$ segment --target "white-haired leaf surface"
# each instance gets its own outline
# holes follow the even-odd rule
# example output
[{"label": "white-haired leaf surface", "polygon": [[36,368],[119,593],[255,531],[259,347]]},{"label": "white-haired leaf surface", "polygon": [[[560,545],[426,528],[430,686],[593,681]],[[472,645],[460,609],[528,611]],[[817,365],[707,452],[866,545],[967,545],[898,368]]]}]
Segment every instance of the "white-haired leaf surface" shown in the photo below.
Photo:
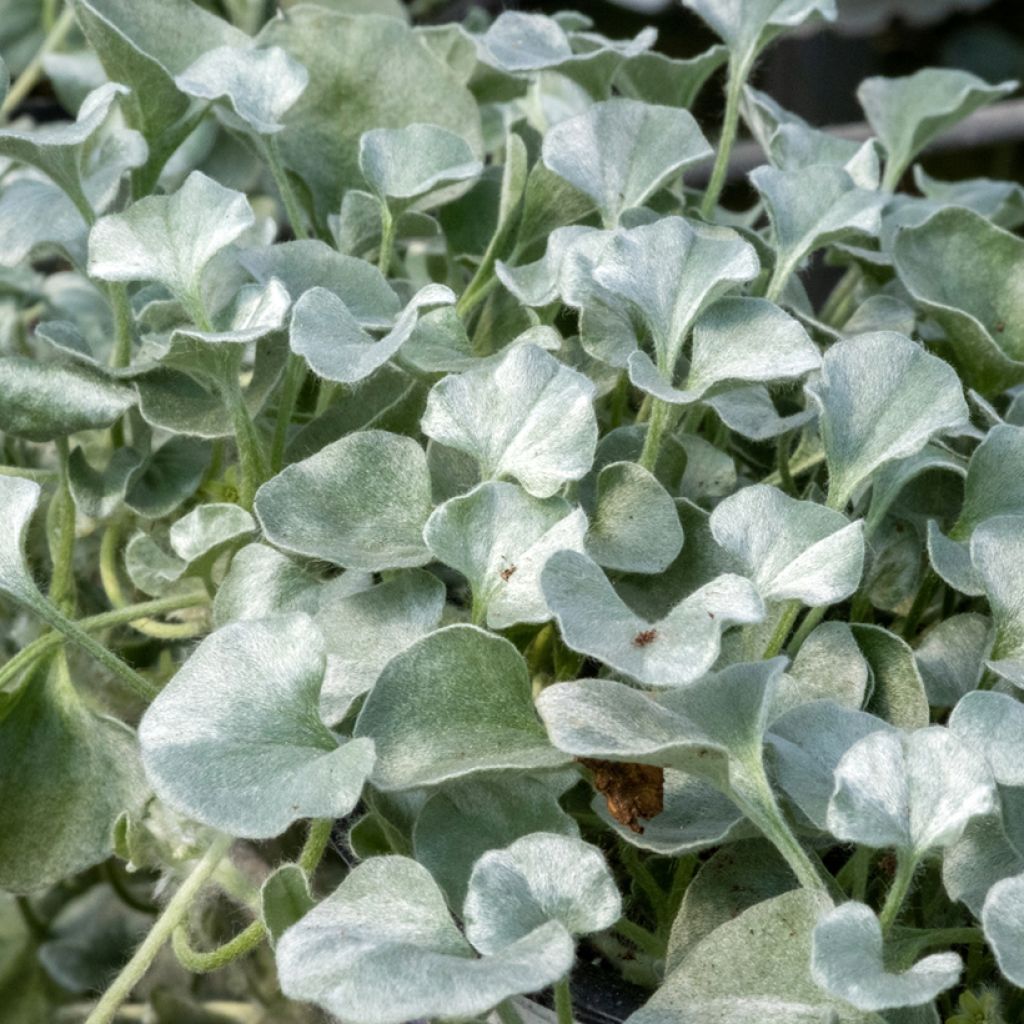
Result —
[{"label": "white-haired leaf surface", "polygon": [[491,956],[478,958],[451,918],[442,893],[426,870],[408,857],[374,857],[354,869],[336,890],[281,936],[275,953],[283,992],[291,998],[315,1003],[351,1024],[400,1024],[413,1018],[443,1016],[473,1017],[484,1013],[511,995],[538,990],[559,979],[571,967],[574,957],[572,939],[562,926],[552,921]]},{"label": "white-haired leaf surface", "polygon": [[970,544],[972,562],[982,580],[995,625],[995,638],[988,665],[1001,676],[1024,689],[1024,516],[1001,516],[986,521],[973,532]]},{"label": "white-haired leaf surface", "polygon": [[961,697],[949,719],[949,729],[970,748],[987,760],[998,783],[1005,786],[1024,787],[1024,704],[1012,697],[1001,693],[978,690]]},{"label": "white-haired leaf surface", "polygon": [[936,996],[957,983],[964,966],[956,953],[938,953],[927,957],[900,973],[888,971],[883,962],[883,941],[881,925],[874,912],[862,903],[848,902],[826,913],[815,926],[812,941],[812,975],[822,988],[862,1010],[873,1011],[932,1003]]},{"label": "white-haired leaf surface", "polygon": [[1024,874],[995,883],[989,892],[982,911],[982,920],[986,937],[996,955],[1002,973],[1016,986],[1024,988]]},{"label": "white-haired leaf surface", "polygon": [[532,344],[513,348],[500,362],[444,378],[430,391],[421,429],[436,441],[475,457],[485,480],[513,476],[529,493],[542,498],[553,496],[563,483],[580,478],[591,468],[599,432],[593,407],[594,385],[585,377]]},{"label": "white-haired leaf surface", "polygon": [[226,625],[205,639],[145,712],[139,730],[144,766],[156,793],[179,811],[227,833],[260,839],[278,835],[298,818],[340,818],[354,807],[373,764],[373,743],[367,740],[338,741],[317,714],[325,664],[324,641],[308,615],[293,615]]},{"label": "white-haired leaf surface", "polygon": [[268,540],[285,551],[322,559],[349,568],[376,570],[422,565],[431,557],[422,540],[422,529],[432,508],[429,472],[424,451],[413,439],[377,430],[354,433],[328,445],[311,457],[289,466],[258,490],[254,508]]}]

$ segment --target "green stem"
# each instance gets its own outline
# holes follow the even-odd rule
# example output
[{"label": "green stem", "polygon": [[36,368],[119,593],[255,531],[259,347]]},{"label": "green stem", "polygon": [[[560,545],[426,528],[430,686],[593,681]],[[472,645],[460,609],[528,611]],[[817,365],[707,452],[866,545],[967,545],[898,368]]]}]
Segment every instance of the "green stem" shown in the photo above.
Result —
[{"label": "green stem", "polygon": [[666,433],[671,431],[677,414],[675,407],[659,399],[655,398],[652,403],[650,417],[639,464],[653,474],[656,466],[662,441]]},{"label": "green stem", "polygon": [[495,1011],[501,1024],[522,1024],[522,1019],[510,1000],[505,1000],[496,1007]]},{"label": "green stem", "polygon": [[770,302],[778,303],[795,268],[790,261],[776,263],[772,274],[765,292],[765,298]]},{"label": "green stem", "polygon": [[844,891],[849,893],[850,897],[859,902],[865,902],[869,872],[873,851],[866,847],[858,847],[836,875],[836,881]]},{"label": "green stem", "polygon": [[44,942],[49,936],[49,929],[46,923],[36,912],[29,897],[23,895],[15,896],[16,907],[26,927],[37,942]]},{"label": "green stem", "polygon": [[252,509],[255,493],[268,475],[263,443],[251,416],[238,381],[234,378],[228,382],[221,392],[231,416],[238,450],[240,471],[239,504],[248,511]]},{"label": "green stem", "polygon": [[917,865],[916,858],[901,851],[897,855],[897,863],[896,872],[879,917],[882,929],[883,935],[889,932],[902,907],[912,882]]},{"label": "green stem", "polygon": [[847,313],[861,278],[860,268],[856,266],[851,266],[840,280],[827,299],[820,313],[820,320],[834,327],[840,327],[848,318]]},{"label": "green stem", "polygon": [[314,873],[328,848],[333,826],[333,819],[316,819],[310,823],[308,835],[297,862],[299,866],[310,879]]},{"label": "green stem", "polygon": [[44,57],[61,46],[75,23],[73,7],[68,6],[48,32],[36,54],[14,82],[0,107],[0,116],[6,116],[28,96],[41,77]]},{"label": "green stem", "polygon": [[790,468],[790,445],[791,441],[789,432],[785,432],[779,436],[776,447],[778,470],[783,491],[787,494],[794,497],[797,495],[795,483]]},{"label": "green stem", "polygon": [[4,465],[0,465],[0,476],[18,477],[35,481],[44,484],[49,482],[59,475],[56,471],[44,469]]},{"label": "green stem", "polygon": [[902,637],[909,642],[914,637],[923,616],[929,607],[941,580],[933,570],[929,569],[924,580],[919,588],[901,631]]},{"label": "green stem", "polygon": [[728,166],[738,129],[740,101],[744,84],[749,73],[749,64],[738,64],[730,59],[729,66],[725,113],[716,157],[710,180],[704,195],[700,211],[702,216],[707,220],[711,219],[727,177]]},{"label": "green stem", "polygon": [[787,649],[787,653],[790,657],[794,658],[808,637],[824,618],[829,606],[824,605],[810,609],[794,635]]},{"label": "green stem", "polygon": [[915,943],[919,952],[933,947],[946,947],[952,945],[984,945],[987,941],[982,928],[966,926],[935,929],[926,929],[914,934],[918,930],[906,929],[897,929],[901,940],[912,939]]},{"label": "green stem", "polygon": [[621,936],[647,954],[657,959],[663,958],[665,954],[664,944],[658,937],[646,929],[626,918],[621,918],[613,927]]},{"label": "green stem", "polygon": [[191,973],[196,974],[210,973],[223,968],[235,960],[250,953],[263,942],[267,935],[266,927],[261,920],[255,920],[232,939],[210,951],[200,951],[191,946],[185,924],[180,924],[173,930],[172,939],[173,950],[180,964]]},{"label": "green stem", "polygon": [[555,983],[554,987],[555,1007],[557,1024],[573,1024],[573,1012],[572,999],[568,976]]},{"label": "green stem", "polygon": [[780,653],[803,606],[799,600],[791,600],[785,604],[777,624],[761,656],[761,660],[766,660],[774,657]]},{"label": "green stem", "polygon": [[262,147],[263,153],[279,193],[295,238],[301,240],[309,239],[310,234],[306,226],[306,218],[281,160],[279,147],[275,137],[271,136]]},{"label": "green stem", "polygon": [[58,437],[55,442],[59,458],[60,483],[51,500],[47,513],[47,528],[49,548],[53,569],[48,592],[49,600],[64,614],[74,615],[75,585],[73,564],[76,526],[76,505],[70,489],[68,473],[69,447],[67,437]]},{"label": "green stem", "polygon": [[275,474],[283,467],[284,454],[287,442],[289,429],[298,398],[306,378],[306,364],[304,359],[295,353],[290,353],[287,361],[272,438],[270,457],[270,471]]},{"label": "green stem", "polygon": [[395,219],[387,203],[381,200],[381,227],[382,231],[378,262],[378,268],[385,277],[389,275],[392,259],[392,253],[394,246],[396,228]]},{"label": "green stem", "polygon": [[224,836],[217,839],[206,852],[169,902],[134,955],[105,992],[88,1017],[84,1024],[109,1024],[113,1021],[118,1009],[145,974],[158,954],[185,916],[189,907],[228,851],[232,841],[231,837]]},{"label": "green stem", "polygon": [[115,333],[114,342],[110,358],[110,364],[114,369],[127,367],[130,363],[132,351],[134,323],[133,314],[126,287],[123,283],[112,282],[107,285],[107,293],[113,316]]},{"label": "green stem", "polygon": [[154,905],[140,899],[131,891],[113,860],[108,860],[103,867],[103,875],[122,903],[133,909],[151,916],[158,914],[158,908]]}]

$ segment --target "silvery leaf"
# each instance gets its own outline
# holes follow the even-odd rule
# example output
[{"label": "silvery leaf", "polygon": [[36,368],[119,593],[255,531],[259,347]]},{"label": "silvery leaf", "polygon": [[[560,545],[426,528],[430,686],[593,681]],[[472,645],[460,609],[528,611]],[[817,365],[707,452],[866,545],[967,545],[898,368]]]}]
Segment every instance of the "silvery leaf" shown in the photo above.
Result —
[{"label": "silvery leaf", "polygon": [[927,523],[926,547],[931,565],[937,575],[954,590],[973,597],[982,596],[984,592],[984,584],[972,561],[968,543],[954,540],[944,534],[939,526],[933,519]]},{"label": "silvery leaf", "polygon": [[[944,346],[968,385],[989,396],[1024,382],[1024,319],[1020,316],[1014,296],[1008,285],[1024,264],[1024,243],[1017,236],[998,227],[970,210],[954,206],[941,209],[919,226],[906,227],[897,234],[893,247],[893,261],[901,281],[917,304],[942,327],[949,342]],[[951,247],[960,254],[955,268],[946,258]]]},{"label": "silvery leaf", "polygon": [[892,724],[905,729],[918,729],[927,725],[930,719],[926,690],[912,650],[904,640],[887,629],[873,624],[855,623],[849,627],[872,674],[872,685],[867,710]]},{"label": "silvery leaf", "polygon": [[468,940],[483,954],[497,953],[530,934],[550,921],[557,921],[572,936],[585,935],[612,926],[622,913],[622,901],[614,880],[601,851],[577,838],[541,832],[521,837],[504,849],[487,851],[476,863],[470,878],[463,912]]},{"label": "silvery leaf", "polygon": [[[502,848],[523,835],[539,831],[577,837],[579,830],[575,820],[560,807],[558,797],[566,782],[551,783],[557,777],[506,774],[499,775],[479,775],[445,784],[433,792],[417,816],[413,833],[413,844],[417,861],[427,867],[444,890],[452,907],[461,911],[473,865],[486,851]],[[569,785],[577,780],[576,772],[569,774]]]},{"label": "silvery leaf", "polygon": [[871,908],[861,903],[847,902],[823,915],[813,930],[811,968],[814,979],[823,989],[866,1012],[930,1003],[941,993],[957,983],[963,968],[961,958],[956,953],[941,953],[928,956],[901,973],[888,972],[883,961],[883,939],[881,925]]},{"label": "silvery leaf", "polygon": [[945,891],[951,900],[964,903],[976,917],[980,918],[987,894],[997,882],[1024,872],[1024,856],[1009,838],[1004,815],[998,811],[992,814],[972,819],[960,839],[944,851],[942,866],[942,878]]},{"label": "silvery leaf", "polygon": [[767,739],[773,755],[774,777],[782,789],[817,828],[828,831],[828,808],[834,785],[834,773],[843,756],[856,742],[873,733],[890,731],[894,728],[878,717],[839,705],[830,700],[815,700],[791,710],[772,723]]},{"label": "silvery leaf", "polygon": [[559,979],[573,965],[573,940],[562,926],[552,921],[498,953],[478,959],[450,916],[442,892],[424,867],[403,856],[374,857],[353,869],[337,890],[282,935],[275,952],[283,992],[290,998],[315,1003],[352,1024],[401,1024],[412,1019],[439,1016],[476,1017],[514,994],[538,990]]},{"label": "silvery leaf", "polygon": [[836,18],[835,0],[741,0],[724,4],[715,0],[684,0],[684,5],[699,15],[723,40],[729,47],[732,61],[739,67],[747,67],[761,49],[781,33],[809,22],[832,21]]},{"label": "silvery leaf", "polygon": [[226,188],[196,170],[186,180],[179,190],[171,196],[149,196],[134,203],[125,212],[104,216],[94,226],[89,237],[89,274],[97,278],[110,281],[153,281],[164,285],[183,303],[195,303],[202,295],[203,272],[213,258],[254,224],[254,214],[244,194]]},{"label": "silvery leaf", "polygon": [[805,257],[820,248],[837,241],[877,236],[881,226],[881,209],[886,200],[884,195],[858,187],[848,173],[841,168],[818,164],[796,170],[786,171],[767,166],[757,168],[749,177],[764,201],[771,222],[776,253],[776,263],[769,296],[781,295],[783,286]]},{"label": "silvery leaf", "polygon": [[719,504],[710,517],[711,531],[717,542],[736,559],[753,582],[764,601],[798,600],[811,607],[837,603],[857,591],[863,570],[864,554],[863,522],[849,523],[843,515],[810,501],[798,501],[769,486],[753,485],[742,489]]},{"label": "silvery leaf", "polygon": [[759,385],[730,389],[706,400],[729,429],[742,436],[752,440],[762,442],[802,427],[815,417],[814,409],[807,409],[783,416],[778,413],[767,388]]},{"label": "silvery leaf", "polygon": [[314,619],[326,641],[327,667],[320,698],[320,715],[328,723],[340,722],[356,697],[371,690],[387,662],[439,625],[445,602],[445,588],[438,578],[422,570],[408,570],[369,588],[335,599],[322,599]]},{"label": "silvery leaf", "polygon": [[484,480],[512,476],[528,491],[540,499],[552,496],[566,481],[579,479],[589,470],[596,446],[598,429],[593,406],[594,389],[589,379],[562,364],[534,344],[514,347],[499,362],[445,378],[431,389],[421,429],[435,441],[475,457]]},{"label": "silvery leaf", "polygon": [[45,602],[25,561],[25,542],[30,523],[39,502],[42,491],[36,482],[14,476],[0,476],[0,508],[5,526],[0,543],[0,594],[30,608],[37,608]]},{"label": "silvery leaf", "polygon": [[987,760],[997,783],[1006,786],[1024,786],[1024,704],[1005,694],[978,690],[967,694],[958,702],[949,719],[948,728],[966,744]]},{"label": "silvery leaf", "polygon": [[596,502],[586,540],[586,551],[601,567],[621,571],[653,574],[663,572],[681,552],[684,537],[673,499],[653,475],[635,462],[615,462],[602,467],[597,478]]},{"label": "silvery leaf", "polygon": [[943,708],[953,707],[961,697],[978,687],[984,671],[984,662],[991,645],[991,623],[986,617],[973,613],[962,613],[939,622],[924,634],[914,654],[927,694],[929,706]]},{"label": "silvery leaf", "polygon": [[968,207],[1001,227],[1010,229],[1018,227],[1024,214],[1024,188],[1016,182],[980,178],[952,181],[939,180],[927,174],[919,164],[914,169],[914,181],[920,193],[939,206],[950,205]]},{"label": "silvery leaf", "polygon": [[107,427],[119,420],[137,401],[134,388],[110,377],[100,369],[78,361],[44,362],[21,355],[0,356],[0,390],[5,395],[0,414],[0,429],[13,436],[41,442],[87,430]]},{"label": "silvery leaf", "polygon": [[387,334],[378,339],[367,333],[343,301],[326,288],[316,287],[305,292],[294,307],[290,330],[290,344],[292,351],[303,357],[314,372],[324,379],[349,384],[355,383],[371,375],[397,354],[400,348],[410,339],[425,308],[454,302],[456,296],[447,288],[440,285],[427,285],[416,293]]},{"label": "silvery leaf", "polygon": [[497,630],[519,622],[545,622],[551,615],[541,590],[540,573],[551,554],[562,549],[582,551],[587,527],[586,515],[579,509],[574,510],[562,498],[535,499],[514,484],[488,481],[464,495],[449,500],[434,511],[424,527],[424,539],[435,557],[465,575],[471,586],[475,613]]},{"label": "silvery leaf", "polygon": [[623,63],[615,79],[615,86],[618,92],[631,99],[689,109],[706,80],[727,60],[727,48],[716,44],[697,56],[688,58],[674,58],[652,51],[637,54]]},{"label": "silvery leaf", "polygon": [[431,510],[430,480],[424,451],[414,440],[377,430],[353,433],[323,448],[313,456],[289,466],[258,490],[254,509],[268,540],[284,550],[325,560],[347,568],[375,570],[423,565],[431,557],[422,540],[422,528]]},{"label": "silvery leaf", "polygon": [[381,790],[396,790],[431,785],[483,771],[506,769],[530,770],[557,767],[567,759],[550,745],[534,710],[526,662],[509,641],[468,625],[453,625],[429,634],[392,659],[384,668],[356,720],[355,735],[374,739],[378,761],[371,781]]},{"label": "silvery leaf", "polygon": [[213,604],[213,620],[216,628],[238,620],[266,618],[296,612],[315,613],[319,602],[320,582],[300,563],[262,543],[252,543],[240,549],[233,558],[228,572],[218,587]]},{"label": "silvery leaf", "polygon": [[174,79],[176,86],[186,95],[212,102],[222,101],[228,110],[227,119],[230,126],[247,128],[260,135],[272,135],[284,129],[281,120],[302,94],[308,83],[309,75],[305,68],[279,47],[244,49],[232,46],[219,46],[205,52]]},{"label": "silvery leaf", "polygon": [[47,181],[25,177],[11,180],[0,193],[0,266],[12,267],[56,249],[77,267],[83,268],[86,262],[87,226],[80,212],[60,189]]},{"label": "silvery leaf", "polygon": [[959,379],[951,367],[906,337],[892,332],[878,332],[839,342],[826,352],[820,379],[808,384],[805,389],[820,409],[821,432],[830,473],[830,504],[836,508],[844,508],[861,485],[868,481],[875,470],[889,462],[912,455],[939,433],[962,430],[969,415]]},{"label": "silvery leaf", "polygon": [[970,544],[972,562],[983,583],[995,626],[995,639],[988,664],[997,673],[1017,686],[1024,688],[1024,516],[1001,516],[986,521],[973,532]]},{"label": "silvery leaf", "polygon": [[875,731],[848,748],[835,770],[835,788],[829,803],[827,818],[829,829],[837,838],[876,848],[896,848],[918,859],[932,849],[947,847],[958,840],[971,819],[990,813],[996,806],[995,785],[987,766],[947,728],[931,727],[908,733]]},{"label": "silvery leaf", "polygon": [[811,701],[825,699],[834,701],[842,707],[856,710],[861,708],[868,693],[871,671],[849,626],[842,621],[827,621],[816,627],[802,644],[787,673],[780,682],[777,704],[773,710],[777,715]]},{"label": "silvery leaf", "polygon": [[1017,89],[1016,81],[991,85],[974,75],[958,69],[927,68],[904,78],[868,78],[861,83],[857,95],[868,121],[887,152],[886,182],[893,189],[914,158],[930,141],[979,108],[1007,95]]},{"label": "silvery leaf", "polygon": [[992,428],[974,451],[968,464],[963,503],[957,522],[950,531],[951,537],[957,540],[967,540],[977,525],[994,516],[1024,514],[1024,427],[1000,423]]},{"label": "silvery leaf", "polygon": [[461,135],[433,124],[410,124],[403,128],[376,128],[362,134],[359,146],[359,167],[367,183],[380,199],[400,209],[410,208],[427,209],[468,189],[468,183],[481,175],[484,167],[468,143]]},{"label": "silvery leaf", "polygon": [[766,612],[754,586],[747,579],[731,574],[722,575],[687,597],[659,621],[651,622],[635,614],[617,594],[598,565],[584,555],[564,550],[550,557],[541,575],[541,586],[548,605],[556,617],[564,642],[573,650],[592,656],[650,686],[667,687],[687,686],[711,668],[719,653],[722,632],[731,625],[760,622]]},{"label": "silvery leaf", "polygon": [[277,836],[298,818],[339,818],[354,808],[373,763],[373,743],[364,739],[341,743],[319,719],[318,705],[325,664],[324,640],[307,615],[294,615],[226,625],[205,639],[148,708],[140,724],[139,735],[147,777],[160,797],[183,813],[224,832],[254,838]]},{"label": "silvery leaf", "polygon": [[606,227],[617,227],[624,211],[642,206],[648,198],[677,174],[712,155],[712,151],[692,115],[686,110],[648,104],[625,98],[617,98],[593,105],[582,114],[562,120],[545,134],[542,152],[544,164],[594,201]]},{"label": "silvery leaf", "polygon": [[986,938],[992,947],[1001,970],[1005,977],[1017,986],[1024,986],[1024,873],[1014,878],[1002,880],[992,887],[986,899],[982,913],[982,920]]}]

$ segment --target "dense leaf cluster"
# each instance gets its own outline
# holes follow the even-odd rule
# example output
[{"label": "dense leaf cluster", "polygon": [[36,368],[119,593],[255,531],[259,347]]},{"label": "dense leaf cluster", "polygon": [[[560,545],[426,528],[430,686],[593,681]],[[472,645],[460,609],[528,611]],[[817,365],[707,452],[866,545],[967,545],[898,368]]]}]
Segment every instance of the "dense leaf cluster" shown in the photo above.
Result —
[{"label": "dense leaf cluster", "polygon": [[[107,1023],[130,998],[161,1020],[315,1020],[310,1003],[352,1024],[497,1014],[514,1024],[514,998],[553,986],[560,1021],[572,1020],[567,980],[580,950],[653,990],[630,1024],[880,1024],[1020,1020],[1024,1007],[1024,245],[1024,189],[1002,181],[939,182],[914,162],[940,132],[1016,88],[947,69],[863,82],[858,94],[874,136],[863,145],[816,130],[747,83],[761,51],[786,30],[835,17],[834,0],[684,0],[724,41],[691,61],[658,55],[653,32],[609,41],[576,12],[412,28],[391,0],[290,2],[265,25],[245,0],[224,4],[237,25],[190,0],[79,0],[54,26],[39,64],[74,121],[11,120],[0,131],[0,594],[8,659],[0,668],[0,890],[0,1004],[28,1024],[62,1002],[68,1019]],[[719,206],[731,147],[742,121],[768,158],[750,177],[758,202],[740,214]],[[715,149],[687,109],[711,74],[726,66],[725,124]],[[843,272],[823,307],[809,301],[800,274],[821,257]],[[143,977],[168,943],[199,987]]]}]

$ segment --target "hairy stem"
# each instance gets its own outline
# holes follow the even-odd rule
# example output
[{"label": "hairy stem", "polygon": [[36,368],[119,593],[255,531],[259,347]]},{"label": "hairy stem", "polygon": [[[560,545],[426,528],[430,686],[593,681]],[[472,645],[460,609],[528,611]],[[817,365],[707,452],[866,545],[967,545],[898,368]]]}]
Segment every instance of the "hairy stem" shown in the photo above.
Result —
[{"label": "hairy stem", "polygon": [[308,878],[312,878],[329,845],[334,821],[330,819],[316,819],[310,823],[308,835],[297,862]]},{"label": "hairy stem", "polygon": [[700,212],[705,219],[711,219],[726,180],[731,153],[736,138],[739,120],[739,110],[743,87],[750,70],[749,63],[740,63],[730,60],[729,65],[726,98],[726,105],[719,144],[713,169],[702,203]]},{"label": "hairy stem", "polygon": [[555,983],[554,987],[555,1007],[557,1024],[573,1024],[573,1012],[572,999],[568,976]]},{"label": "hairy stem", "polygon": [[301,240],[309,239],[310,233],[307,228],[305,214],[292,186],[280,156],[280,151],[276,138],[271,136],[262,147],[263,154],[278,191],[295,238]]},{"label": "hairy stem", "polygon": [[68,475],[69,445],[66,437],[60,437],[55,440],[59,458],[60,483],[51,500],[47,513],[47,528],[49,547],[53,569],[48,594],[50,601],[65,614],[74,614],[75,584],[73,566],[76,526],[76,506],[70,487]]},{"label": "hairy stem", "polygon": [[232,842],[231,837],[224,836],[215,840],[171,899],[134,955],[105,992],[84,1024],[111,1024],[118,1009],[147,971],[155,958],[184,917],[189,907],[227,852]]},{"label": "hairy stem", "polygon": [[282,384],[271,444],[270,459],[270,471],[276,474],[283,467],[284,455],[288,437],[288,432],[299,395],[302,389],[306,376],[306,363],[302,357],[293,352],[289,354]]},{"label": "hairy stem", "polygon": [[785,604],[777,624],[761,656],[763,661],[774,657],[780,653],[803,606],[799,600],[791,600]]},{"label": "hairy stem", "polygon": [[386,202],[382,200],[380,204],[381,210],[381,240],[378,258],[378,266],[382,274],[387,277],[390,271],[392,260],[392,252],[394,247],[396,226],[393,214]]},{"label": "hairy stem", "polygon": [[897,855],[897,865],[896,872],[879,916],[883,934],[887,934],[890,930],[900,911],[910,888],[917,865],[916,858],[901,851]]},{"label": "hairy stem", "polygon": [[210,973],[223,968],[235,960],[250,953],[263,942],[267,935],[266,927],[261,920],[255,920],[232,939],[210,951],[196,950],[191,946],[185,924],[179,924],[173,929],[172,942],[173,950],[180,964],[191,973],[196,974]]}]

